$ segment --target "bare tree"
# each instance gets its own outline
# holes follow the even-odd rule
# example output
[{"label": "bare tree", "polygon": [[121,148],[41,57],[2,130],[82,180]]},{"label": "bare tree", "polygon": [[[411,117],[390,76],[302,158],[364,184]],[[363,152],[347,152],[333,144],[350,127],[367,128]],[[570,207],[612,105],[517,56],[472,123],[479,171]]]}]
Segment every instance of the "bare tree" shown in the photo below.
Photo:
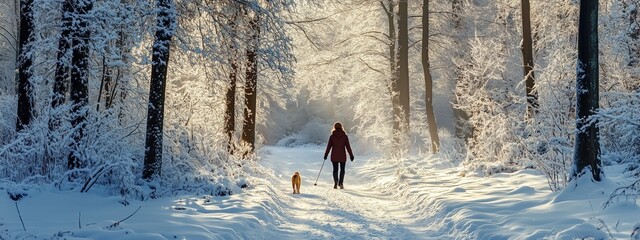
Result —
[{"label": "bare tree", "polygon": [[29,125],[33,117],[33,105],[34,105],[32,97],[33,91],[33,85],[31,81],[31,73],[32,59],[27,53],[29,52],[30,48],[31,37],[34,25],[33,24],[32,10],[33,0],[20,0],[20,7],[19,47],[18,52],[19,59],[18,76],[18,102],[16,130],[19,131]]},{"label": "bare tree", "polygon": [[259,42],[259,33],[260,35],[259,23],[260,19],[258,14],[254,13],[249,22],[249,26],[251,33],[246,53],[247,61],[246,77],[244,89],[245,93],[245,100],[244,117],[242,135],[242,141],[249,144],[251,153],[255,147],[255,128],[257,93],[257,80],[258,76],[257,65],[257,56],[256,58]]},{"label": "bare tree", "polygon": [[409,62],[408,49],[409,51],[408,20],[408,7],[407,0],[399,0],[398,9],[399,7],[398,18],[398,47],[399,45],[398,54],[398,79],[397,83],[399,98],[399,104],[401,107],[401,118],[400,116],[401,124],[401,139],[407,138],[410,122],[410,113],[409,70],[408,66]]},{"label": "bare tree", "polygon": [[533,70],[534,64],[533,60],[532,41],[531,27],[530,8],[529,0],[521,0],[522,16],[522,25],[523,39],[521,48],[522,48],[523,63],[526,89],[526,93],[528,104],[527,109],[527,113],[530,117],[535,113],[538,106],[538,98],[537,94],[535,90],[535,79]]},{"label": "bare tree", "polygon": [[[88,26],[89,17],[86,14],[92,9],[92,0],[77,0],[73,6],[75,19],[77,23],[72,32],[72,37],[73,51],[71,60],[70,101],[73,105],[71,110],[73,114],[71,122],[76,132],[74,134],[74,143],[79,143],[83,136],[83,131],[86,118],[88,101],[88,84],[89,52],[89,46],[90,30]],[[68,159],[68,168],[71,169],[80,167],[81,163],[77,156],[72,152]]]},{"label": "bare tree", "polygon": [[601,181],[601,168],[599,138],[599,130],[597,118],[590,118],[599,110],[599,88],[598,43],[598,0],[581,0],[578,33],[578,52],[576,92],[577,96],[576,113],[576,135],[574,157],[574,171],[571,177],[576,178],[585,173],[585,168],[589,168],[595,181]]},{"label": "bare tree", "polygon": [[230,67],[229,80],[229,85],[226,91],[226,96],[225,103],[226,107],[225,112],[225,131],[227,134],[228,140],[227,145],[227,149],[230,154],[233,154],[233,138],[235,131],[235,117],[236,91],[238,76],[238,68],[237,55],[238,50],[234,40],[237,35],[237,27],[238,11],[235,9],[229,22],[229,28],[231,32],[230,36],[228,38],[228,45],[230,53],[230,57],[228,58]]},{"label": "bare tree", "polygon": [[156,4],[158,9],[156,30],[153,45],[152,65],[148,108],[147,125],[145,147],[145,154],[143,176],[144,179],[149,179],[161,175],[162,155],[162,148],[165,92],[167,72],[172,37],[174,33],[175,23],[175,18],[172,0],[157,0]]},{"label": "bare tree", "polygon": [[55,108],[62,104],[65,100],[67,80],[69,76],[69,67],[71,43],[71,37],[73,6],[73,0],[65,0],[62,5],[61,33],[58,45],[58,52],[56,65],[54,85],[53,87],[52,108]]},{"label": "bare tree", "polygon": [[[462,39],[463,33],[463,22],[462,20],[464,4],[462,0],[453,0],[451,5],[452,9],[452,13],[453,29],[457,36],[454,39],[456,54],[453,55],[456,60],[462,59],[464,52],[464,43],[465,39]],[[454,121],[456,137],[467,140],[471,139],[473,131],[469,122],[470,117],[469,114],[458,106],[458,95],[455,95],[452,100],[452,110],[454,117]],[[464,67],[459,65],[454,68],[456,79],[456,87],[463,77]],[[454,94],[458,94],[455,90]]]},{"label": "bare tree", "polygon": [[432,152],[438,152],[439,147],[440,143],[439,138],[437,131],[437,125],[434,112],[433,105],[433,81],[430,69],[429,54],[429,0],[424,0],[423,3],[422,30],[422,63],[425,81],[425,96],[426,112],[432,146]]}]

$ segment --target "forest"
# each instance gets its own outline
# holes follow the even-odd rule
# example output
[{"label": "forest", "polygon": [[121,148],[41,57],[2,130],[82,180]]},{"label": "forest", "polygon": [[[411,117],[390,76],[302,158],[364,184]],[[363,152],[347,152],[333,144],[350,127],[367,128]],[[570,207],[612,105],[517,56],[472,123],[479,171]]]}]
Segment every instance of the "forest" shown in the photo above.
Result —
[{"label": "forest", "polygon": [[473,176],[489,177],[532,169],[546,180],[545,190],[556,194],[580,183],[583,176],[593,182],[607,181],[607,167],[622,169],[605,199],[605,206],[629,200],[637,205],[640,195],[640,1],[634,0],[422,0],[299,0],[0,0],[0,188],[13,196],[44,186],[49,191],[82,192],[98,191],[121,198],[122,204],[192,194],[219,196],[243,194],[261,183],[255,178],[265,171],[260,159],[268,146],[295,147],[325,144],[334,122],[343,122],[358,156],[378,156],[389,163],[402,163],[417,155],[426,162],[435,156],[455,166],[458,177]]}]

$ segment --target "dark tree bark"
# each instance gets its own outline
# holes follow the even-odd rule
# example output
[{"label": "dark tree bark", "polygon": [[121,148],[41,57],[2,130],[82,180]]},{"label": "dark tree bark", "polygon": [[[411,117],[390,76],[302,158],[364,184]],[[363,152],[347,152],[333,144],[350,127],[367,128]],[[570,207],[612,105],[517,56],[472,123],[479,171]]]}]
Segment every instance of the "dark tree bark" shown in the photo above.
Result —
[{"label": "dark tree bark", "polygon": [[26,54],[30,51],[31,34],[33,30],[33,25],[32,10],[33,0],[20,0],[20,16],[18,60],[18,88],[17,92],[18,96],[18,102],[17,115],[16,130],[19,131],[29,125],[33,117],[33,101],[32,97],[33,91],[33,86],[30,80],[31,78],[31,74],[30,69],[32,65],[31,57]]},{"label": "dark tree bark", "polygon": [[229,77],[229,86],[227,90],[226,94],[225,125],[225,129],[228,138],[227,149],[230,154],[233,154],[233,138],[235,130],[235,102],[236,96],[237,74],[238,68],[237,64],[234,58],[231,63],[231,67]]},{"label": "dark tree bark", "polygon": [[598,0],[581,0],[580,7],[578,38],[577,86],[576,84],[577,98],[576,135],[574,157],[574,171],[571,177],[576,178],[581,175],[589,168],[595,181],[601,181],[601,168],[599,138],[599,129],[597,124],[597,120],[592,121],[590,117],[594,115],[598,110],[599,106],[599,84],[598,51]]},{"label": "dark tree bark", "polygon": [[108,62],[107,58],[103,54],[103,59],[102,76],[101,83],[98,95],[98,99],[96,105],[96,111],[99,111],[102,100],[104,97],[104,102],[105,108],[108,108],[108,104],[112,82],[113,77],[112,76],[113,72],[112,68]]},{"label": "dark tree bark", "polygon": [[254,16],[249,23],[252,34],[248,48],[246,53],[247,57],[247,65],[245,87],[244,86],[245,94],[244,123],[242,135],[242,140],[250,145],[250,151],[253,152],[255,145],[255,126],[257,94],[257,79],[258,75],[257,68],[257,60],[256,55],[259,42],[259,21],[258,16]]},{"label": "dark tree bark", "polygon": [[422,36],[422,61],[423,69],[425,80],[425,96],[426,112],[432,146],[432,152],[434,153],[438,152],[439,147],[440,143],[439,137],[437,131],[437,125],[434,112],[433,105],[433,83],[432,76],[430,71],[429,50],[429,0],[423,0],[423,12],[422,23],[423,27]]},{"label": "dark tree bark", "polygon": [[535,78],[533,70],[534,65],[533,58],[532,43],[532,39],[530,19],[530,7],[529,0],[523,0],[521,5],[522,9],[522,17],[523,43],[522,47],[523,61],[526,90],[527,102],[528,102],[527,111],[528,116],[531,117],[536,113],[538,106],[538,98],[537,93],[535,89]]},{"label": "dark tree bark", "polygon": [[69,75],[70,50],[71,46],[71,35],[73,7],[73,0],[64,0],[62,8],[62,15],[61,34],[58,47],[58,52],[56,66],[52,100],[52,108],[56,108],[65,102],[65,96],[67,91],[66,87]]},{"label": "dark tree bark", "polygon": [[[76,0],[74,7],[75,9],[77,25],[74,30],[72,43],[74,47],[71,62],[72,66],[71,70],[70,91],[70,101],[72,104],[72,112],[73,114],[71,122],[76,131],[74,134],[74,142],[77,143],[82,139],[84,124],[86,119],[88,100],[88,76],[87,74],[89,66],[89,45],[90,31],[88,27],[88,20],[87,13],[92,9],[92,2],[89,0]],[[68,160],[68,169],[77,168],[81,166],[81,162],[75,154],[71,153]]]},{"label": "dark tree bark", "polygon": [[400,129],[401,129],[403,139],[408,137],[410,113],[409,83],[408,54],[409,47],[408,26],[408,11],[407,0],[400,0],[399,3],[398,26],[398,39],[399,43],[398,58],[398,76],[399,104],[401,107],[401,113],[402,117],[400,118],[402,121]]},{"label": "dark tree bark", "polygon": [[225,105],[226,103],[225,116],[225,131],[227,134],[228,139],[227,146],[227,151],[232,155],[234,149],[233,138],[235,131],[235,113],[237,77],[238,67],[236,57],[237,52],[235,44],[233,40],[236,35],[236,26],[235,22],[237,19],[237,13],[234,14],[230,23],[230,29],[232,32],[229,37],[229,46],[231,53],[229,60],[230,64],[229,83],[228,89],[227,87]]},{"label": "dark tree bark", "polygon": [[172,37],[174,33],[175,17],[172,12],[173,5],[171,0],[157,0],[156,3],[159,10],[157,17],[157,23],[153,47],[152,65],[148,109],[147,128],[146,132],[145,153],[143,176],[144,179],[151,179],[161,175],[162,153],[162,143],[165,92],[167,72]]}]

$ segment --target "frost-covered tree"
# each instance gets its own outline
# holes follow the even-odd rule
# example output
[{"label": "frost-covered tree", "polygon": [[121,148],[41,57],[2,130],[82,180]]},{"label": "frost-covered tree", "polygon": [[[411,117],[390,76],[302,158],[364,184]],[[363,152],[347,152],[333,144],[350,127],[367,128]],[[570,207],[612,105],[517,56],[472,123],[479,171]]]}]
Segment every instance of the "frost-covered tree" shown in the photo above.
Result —
[{"label": "frost-covered tree", "polygon": [[147,126],[145,146],[145,152],[143,178],[148,179],[161,175],[163,139],[163,130],[165,99],[165,95],[167,78],[167,72],[172,39],[175,29],[175,7],[172,0],[157,0],[157,20],[156,31],[153,43],[152,54],[152,62],[148,109]]},{"label": "frost-covered tree", "polygon": [[33,0],[20,0],[20,11],[19,40],[18,53],[19,59],[17,92],[18,98],[18,103],[17,114],[18,118],[16,122],[16,130],[19,131],[23,129],[31,123],[34,113],[33,93],[32,72],[32,57],[31,55],[32,35],[34,27],[32,6],[33,8]]},{"label": "frost-covered tree", "polygon": [[53,87],[52,108],[56,108],[65,102],[66,94],[67,90],[66,89],[67,81],[69,73],[69,68],[68,63],[70,62],[71,38],[73,6],[73,0],[65,0],[62,4],[62,11],[60,35],[57,58],[54,82]]},{"label": "frost-covered tree", "polygon": [[578,58],[577,62],[576,99],[576,131],[574,159],[574,171],[572,175],[575,177],[582,175],[587,169],[591,171],[593,179],[597,181],[601,181],[601,166],[600,153],[599,130],[597,119],[592,118],[599,108],[599,66],[598,29],[598,9],[599,5],[597,0],[582,0],[580,4],[580,13],[578,35]]},{"label": "frost-covered tree", "polygon": [[246,52],[246,75],[244,87],[244,94],[245,104],[243,117],[242,140],[245,143],[249,145],[249,152],[253,152],[255,148],[256,134],[255,130],[256,124],[256,109],[258,80],[257,53],[259,45],[260,31],[260,18],[258,14],[254,13],[250,13],[247,17],[250,18],[249,22],[250,36],[248,40]]},{"label": "frost-covered tree", "polygon": [[529,0],[521,0],[522,32],[522,52],[523,64],[525,80],[527,101],[528,101],[527,114],[531,115],[534,114],[538,106],[537,100],[537,94],[535,91],[535,75],[533,70],[534,66],[533,55],[533,44],[531,34],[531,28],[530,5]]},{"label": "frost-covered tree", "polygon": [[[84,134],[85,123],[87,116],[87,109],[89,102],[88,84],[89,56],[90,47],[89,43],[91,31],[89,24],[90,19],[88,15],[93,6],[93,0],[76,0],[73,6],[75,18],[73,20],[77,23],[72,32],[72,42],[73,48],[71,60],[71,75],[69,87],[70,91],[70,101],[72,105],[72,117],[71,124],[75,131],[73,134],[74,141],[77,143],[81,140]],[[69,156],[68,167],[70,169],[81,167],[81,161],[73,151]]]}]

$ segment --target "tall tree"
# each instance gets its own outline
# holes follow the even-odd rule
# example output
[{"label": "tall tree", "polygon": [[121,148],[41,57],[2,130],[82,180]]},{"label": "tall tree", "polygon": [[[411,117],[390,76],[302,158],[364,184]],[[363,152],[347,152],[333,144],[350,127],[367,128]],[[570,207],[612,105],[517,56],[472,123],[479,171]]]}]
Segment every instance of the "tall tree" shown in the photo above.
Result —
[{"label": "tall tree", "polygon": [[[628,23],[627,32],[628,37],[626,43],[628,47],[628,51],[629,59],[626,65],[632,68],[637,68],[640,64],[640,13],[639,15],[640,2],[632,0],[623,0],[622,4],[626,13],[628,16]],[[633,74],[629,82],[629,89],[636,91],[640,91],[640,78],[637,74]]]},{"label": "tall tree", "polygon": [[[457,54],[454,54],[454,62],[464,59],[463,54],[465,54],[465,49],[467,49],[464,43],[465,39],[462,38],[465,36],[462,19],[464,6],[463,0],[452,0],[452,16],[453,28],[455,33],[454,42],[454,50]],[[469,114],[458,106],[458,93],[454,90],[455,95],[452,100],[452,104],[455,129],[455,134],[458,138],[467,140],[471,139],[473,132],[469,123]],[[456,87],[460,83],[463,78],[464,65],[457,64],[454,70],[456,78],[455,82]],[[463,63],[467,61],[463,61]]]},{"label": "tall tree", "polygon": [[258,75],[257,66],[257,60],[256,56],[259,45],[259,17],[257,13],[254,13],[255,15],[251,17],[249,24],[249,28],[251,32],[246,54],[247,60],[247,64],[245,84],[244,88],[245,94],[244,122],[242,134],[242,141],[243,141],[249,144],[251,153],[255,147],[255,126],[257,94],[257,79]]},{"label": "tall tree", "polygon": [[[88,26],[89,22],[88,12],[92,9],[92,0],[77,0],[73,6],[76,19],[73,20],[78,24],[74,28],[72,34],[72,39],[73,49],[71,61],[70,96],[70,101],[72,104],[72,111],[73,115],[71,121],[72,125],[76,131],[74,134],[74,142],[77,144],[83,137],[83,130],[87,112],[88,98],[88,84],[89,54],[89,46],[90,30]],[[81,163],[76,154],[70,153],[68,161],[68,168],[71,169],[80,167]]]},{"label": "tall tree", "polygon": [[225,102],[226,106],[224,120],[225,118],[225,131],[227,134],[228,139],[227,146],[227,151],[233,155],[233,138],[235,130],[235,108],[237,77],[238,69],[237,56],[237,52],[234,39],[236,38],[237,24],[236,24],[238,12],[234,11],[232,15],[229,28],[231,33],[228,39],[229,44],[230,56],[228,59],[230,67],[229,80],[229,85],[226,91],[226,97]]},{"label": "tall tree", "polygon": [[67,89],[66,87],[69,71],[70,52],[71,44],[71,37],[73,6],[73,0],[65,0],[62,6],[61,33],[58,45],[58,51],[54,81],[52,101],[52,108],[55,108],[64,103]]},{"label": "tall tree", "polygon": [[399,144],[399,137],[402,135],[401,130],[401,108],[399,100],[398,75],[397,48],[396,19],[395,4],[395,0],[379,1],[387,16],[388,28],[387,39],[388,41],[389,55],[390,75],[391,73],[389,88],[393,111],[393,129],[392,133],[394,137],[394,143]]},{"label": "tall tree", "polygon": [[601,168],[599,138],[599,128],[596,119],[590,118],[598,111],[599,105],[599,88],[598,43],[598,0],[581,0],[580,9],[578,35],[578,53],[576,91],[577,96],[576,112],[576,135],[574,157],[574,162],[575,166],[572,175],[575,179],[585,172],[585,168],[589,168],[595,181],[601,181]]},{"label": "tall tree", "polygon": [[439,147],[440,143],[439,138],[437,131],[437,125],[434,112],[433,105],[433,81],[430,69],[429,52],[429,0],[423,0],[422,33],[422,63],[425,81],[425,96],[426,112],[432,146],[432,152],[438,152]]},{"label": "tall tree", "polygon": [[31,82],[31,72],[32,60],[28,53],[30,49],[31,36],[33,31],[33,23],[32,10],[33,0],[20,0],[20,14],[19,37],[19,45],[18,54],[19,58],[18,77],[18,102],[16,130],[19,131],[29,125],[33,117],[33,101],[32,97],[33,91],[33,85]]},{"label": "tall tree", "polygon": [[530,8],[529,0],[521,0],[522,18],[522,25],[523,39],[521,48],[522,50],[523,62],[526,90],[527,101],[528,103],[527,109],[527,113],[530,117],[535,113],[538,106],[538,98],[537,93],[535,90],[535,81],[533,69],[534,65],[533,59],[531,27]]},{"label": "tall tree", "polygon": [[161,175],[162,153],[162,143],[164,111],[165,90],[171,43],[175,27],[175,18],[172,0],[156,0],[158,10],[156,30],[152,50],[152,65],[148,106],[147,127],[146,131],[145,152],[143,179],[149,179]]},{"label": "tall tree", "polygon": [[398,20],[398,43],[399,47],[398,52],[398,83],[399,104],[401,107],[401,125],[402,139],[406,139],[408,133],[410,122],[410,112],[409,83],[408,52],[409,48],[408,23],[408,6],[407,0],[399,0],[398,9],[399,7]]}]

